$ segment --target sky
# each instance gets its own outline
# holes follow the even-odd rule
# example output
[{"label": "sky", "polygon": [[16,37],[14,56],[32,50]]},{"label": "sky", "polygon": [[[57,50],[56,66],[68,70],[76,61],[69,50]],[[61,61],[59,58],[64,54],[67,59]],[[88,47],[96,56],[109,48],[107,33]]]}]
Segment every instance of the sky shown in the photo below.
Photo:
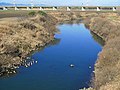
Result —
[{"label": "sky", "polygon": [[[56,4],[56,6],[59,5],[69,5],[78,6],[83,5],[96,6],[94,5],[99,6],[106,5],[107,7],[108,5],[111,6],[109,5],[114,6],[118,5],[116,6],[120,5],[120,0],[33,0],[33,3],[36,4],[40,4],[51,5],[55,6]],[[31,0],[16,0],[16,3],[19,4],[30,4],[31,2]],[[0,2],[14,3],[13,2],[14,0],[0,0]]]}]

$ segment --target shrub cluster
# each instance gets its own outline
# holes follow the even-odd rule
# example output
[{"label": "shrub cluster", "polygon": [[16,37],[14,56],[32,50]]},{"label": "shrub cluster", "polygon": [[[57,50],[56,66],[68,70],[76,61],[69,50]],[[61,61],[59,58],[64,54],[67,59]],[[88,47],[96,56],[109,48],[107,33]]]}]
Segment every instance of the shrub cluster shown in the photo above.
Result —
[{"label": "shrub cluster", "polygon": [[38,14],[44,16],[48,15],[43,11],[42,11],[34,12],[36,11],[32,11],[27,14],[30,16],[34,16]]}]

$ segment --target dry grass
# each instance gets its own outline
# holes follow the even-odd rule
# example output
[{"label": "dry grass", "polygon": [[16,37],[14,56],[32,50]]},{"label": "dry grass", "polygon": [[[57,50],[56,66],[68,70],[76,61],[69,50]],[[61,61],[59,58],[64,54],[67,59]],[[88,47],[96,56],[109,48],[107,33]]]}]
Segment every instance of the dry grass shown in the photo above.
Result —
[{"label": "dry grass", "polygon": [[48,15],[46,16],[37,15],[34,17],[23,18],[1,19],[0,24],[0,65],[1,63],[3,67],[7,67],[7,66],[11,67],[13,63],[14,64],[17,64],[31,52],[35,50],[39,47],[41,47],[45,45],[45,44],[50,42],[50,41],[54,39],[54,34],[56,31],[55,25],[57,21],[56,19],[51,16]]},{"label": "dry grass", "polygon": [[120,90],[120,79],[119,81],[120,77],[120,21],[119,23],[120,18],[118,14],[117,13],[113,14],[105,15],[103,14],[98,17],[91,18],[89,22],[89,25],[88,25],[91,30],[101,36],[106,42],[105,46],[104,46],[103,50],[100,54],[98,59],[95,65],[95,71],[94,88],[97,90]]},{"label": "dry grass", "polygon": [[23,10],[19,11],[12,10],[14,11],[11,10],[7,10],[9,11],[0,11],[0,18],[4,18],[17,17],[27,17],[29,12],[31,11],[25,11],[24,10],[22,11]]}]

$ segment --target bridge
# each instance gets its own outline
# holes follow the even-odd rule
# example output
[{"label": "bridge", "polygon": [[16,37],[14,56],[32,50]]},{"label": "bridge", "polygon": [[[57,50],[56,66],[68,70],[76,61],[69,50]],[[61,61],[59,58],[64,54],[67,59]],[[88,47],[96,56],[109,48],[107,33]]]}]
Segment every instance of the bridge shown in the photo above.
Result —
[{"label": "bridge", "polygon": [[0,6],[0,11],[4,10],[2,11],[7,10],[36,10],[51,11],[120,11],[120,6]]}]

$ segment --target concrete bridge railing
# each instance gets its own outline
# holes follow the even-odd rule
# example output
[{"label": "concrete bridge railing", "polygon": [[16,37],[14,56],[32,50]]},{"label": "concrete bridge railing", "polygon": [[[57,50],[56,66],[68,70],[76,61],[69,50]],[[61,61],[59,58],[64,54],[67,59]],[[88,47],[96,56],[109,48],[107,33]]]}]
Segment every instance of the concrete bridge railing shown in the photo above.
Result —
[{"label": "concrete bridge railing", "polygon": [[0,6],[0,10],[46,10],[61,11],[116,11],[120,10],[120,7],[116,6],[52,6],[44,7],[36,6],[32,7],[28,6]]}]

